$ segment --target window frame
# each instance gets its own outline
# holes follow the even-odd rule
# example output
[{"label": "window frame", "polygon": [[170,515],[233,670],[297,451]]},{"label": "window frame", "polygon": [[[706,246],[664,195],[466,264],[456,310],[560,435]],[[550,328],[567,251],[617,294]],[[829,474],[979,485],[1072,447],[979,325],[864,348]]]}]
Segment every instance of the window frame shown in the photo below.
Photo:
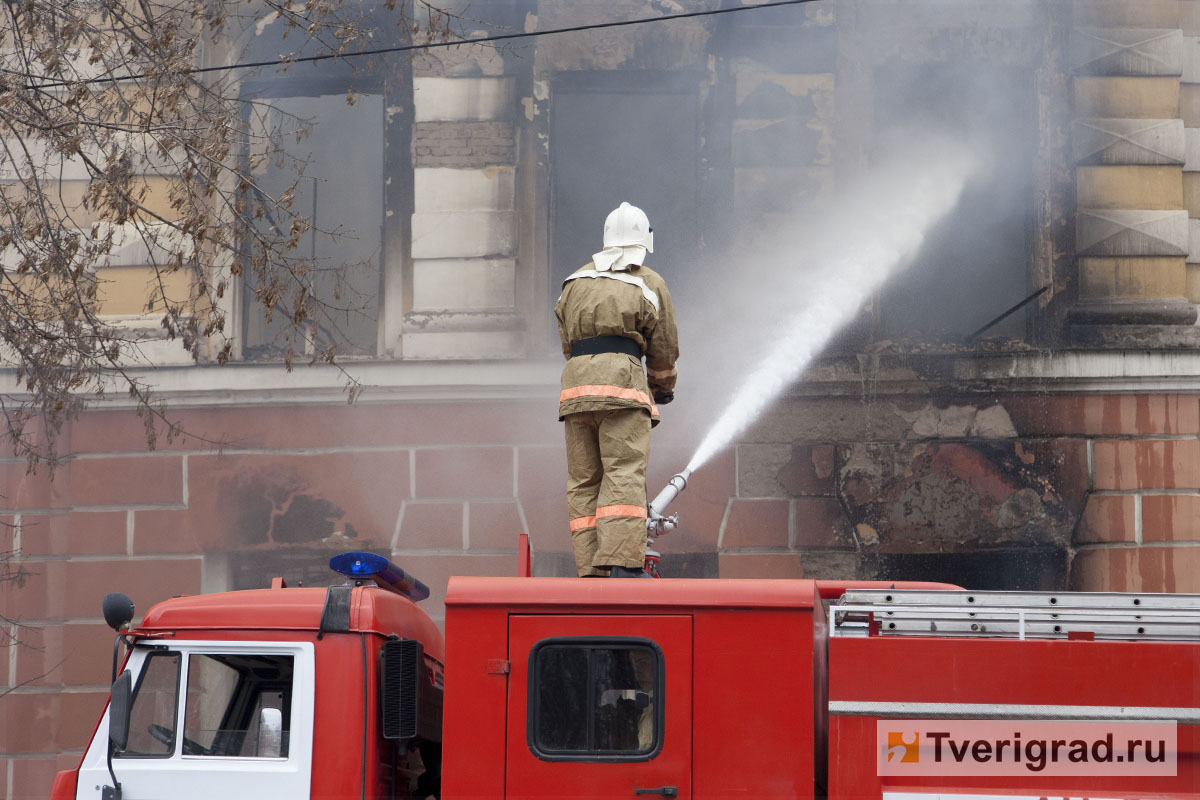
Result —
[{"label": "window frame", "polygon": [[[272,760],[287,761],[290,749],[292,707],[295,683],[296,655],[291,653],[223,653],[196,651],[187,653],[187,683],[182,688],[184,747],[180,754],[187,759],[205,759]],[[193,689],[192,677],[196,659],[206,658],[231,670],[236,676],[232,692],[225,701],[225,707],[209,745],[200,745],[209,752],[186,752],[189,722],[195,714],[188,709]],[[283,721],[281,754],[277,756],[225,752],[230,741],[237,741],[239,752],[245,748],[245,741],[257,723],[257,716],[251,712],[259,707],[264,693],[277,690],[281,695],[281,713]],[[287,684],[248,679],[246,666],[227,663],[226,658],[248,658],[288,659]]]},{"label": "window frame", "polygon": [[[665,737],[665,656],[661,647],[653,640],[642,637],[610,636],[587,636],[583,637],[551,637],[536,642],[530,650],[527,670],[528,676],[526,702],[526,742],[532,754],[540,760],[612,763],[650,761],[662,751]],[[655,656],[654,688],[653,737],[650,747],[647,751],[545,750],[538,745],[536,736],[540,707],[538,687],[540,674],[539,656],[542,650],[549,647],[577,648],[589,651],[588,690],[590,695],[593,678],[590,651],[598,649],[621,649],[649,651]],[[587,724],[590,731],[594,722],[594,709],[589,703]]]},{"label": "window frame", "polygon": [[166,753],[131,753],[124,749],[114,750],[112,758],[131,759],[169,759],[174,757],[182,739],[179,699],[182,684],[183,666],[185,659],[184,651],[153,646],[148,651],[139,668],[137,682],[130,699],[130,718],[149,671],[149,665],[153,659],[159,656],[174,656],[178,658],[175,668],[175,683],[172,724],[171,730],[172,740]]}]

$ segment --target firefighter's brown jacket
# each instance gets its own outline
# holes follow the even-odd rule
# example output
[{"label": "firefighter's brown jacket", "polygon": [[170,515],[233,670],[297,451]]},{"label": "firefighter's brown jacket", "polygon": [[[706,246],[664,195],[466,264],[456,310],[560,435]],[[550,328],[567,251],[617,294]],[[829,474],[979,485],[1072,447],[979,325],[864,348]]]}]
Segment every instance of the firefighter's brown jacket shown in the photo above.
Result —
[{"label": "firefighter's brown jacket", "polygon": [[[567,279],[555,309],[564,355],[568,360],[562,375],[559,415],[611,409],[644,407],[650,412],[653,425],[658,423],[658,411],[653,399],[655,393],[672,392],[676,382],[676,361],[678,357],[678,338],[672,301],[665,282],[657,273],[645,266],[633,266],[627,271],[598,273],[590,262]],[[571,344],[582,339],[610,335],[627,337],[637,342],[646,358],[646,373],[639,360],[625,353],[604,353],[571,358]]]}]

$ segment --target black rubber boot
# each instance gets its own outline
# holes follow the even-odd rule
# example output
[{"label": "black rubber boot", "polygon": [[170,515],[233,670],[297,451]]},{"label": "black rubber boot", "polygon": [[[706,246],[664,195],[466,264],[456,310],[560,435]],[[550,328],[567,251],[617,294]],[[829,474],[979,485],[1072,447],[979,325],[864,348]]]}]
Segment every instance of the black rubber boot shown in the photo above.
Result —
[{"label": "black rubber boot", "polygon": [[649,574],[642,569],[633,569],[618,565],[611,567],[609,578],[652,578]]}]

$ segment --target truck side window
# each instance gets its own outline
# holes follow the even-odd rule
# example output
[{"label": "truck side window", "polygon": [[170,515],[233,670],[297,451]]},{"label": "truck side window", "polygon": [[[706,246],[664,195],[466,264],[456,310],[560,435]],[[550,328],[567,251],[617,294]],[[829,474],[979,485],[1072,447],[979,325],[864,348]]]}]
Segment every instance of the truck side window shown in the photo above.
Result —
[{"label": "truck side window", "polygon": [[126,748],[114,755],[120,757],[168,757],[173,754],[176,735],[177,700],[179,687],[180,654],[176,652],[154,652],[148,655],[141,670],[131,706],[129,736]]},{"label": "truck side window", "polygon": [[293,666],[293,657],[289,655],[194,654],[189,657],[183,743],[183,755],[262,758],[288,757]]},{"label": "truck side window", "polygon": [[533,646],[531,660],[527,728],[528,744],[535,755],[546,760],[622,761],[651,759],[661,747],[663,711],[663,658],[661,650],[650,640],[608,637],[546,639]]}]

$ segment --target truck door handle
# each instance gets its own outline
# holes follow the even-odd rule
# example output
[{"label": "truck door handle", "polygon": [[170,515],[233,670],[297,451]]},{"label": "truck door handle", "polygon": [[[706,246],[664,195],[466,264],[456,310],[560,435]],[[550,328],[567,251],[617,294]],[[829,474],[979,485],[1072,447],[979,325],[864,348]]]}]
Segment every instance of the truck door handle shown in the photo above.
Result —
[{"label": "truck door handle", "polygon": [[655,789],[647,788],[635,789],[635,795],[660,795],[664,797],[673,798],[678,796],[678,791],[677,787],[671,786],[666,786]]}]

